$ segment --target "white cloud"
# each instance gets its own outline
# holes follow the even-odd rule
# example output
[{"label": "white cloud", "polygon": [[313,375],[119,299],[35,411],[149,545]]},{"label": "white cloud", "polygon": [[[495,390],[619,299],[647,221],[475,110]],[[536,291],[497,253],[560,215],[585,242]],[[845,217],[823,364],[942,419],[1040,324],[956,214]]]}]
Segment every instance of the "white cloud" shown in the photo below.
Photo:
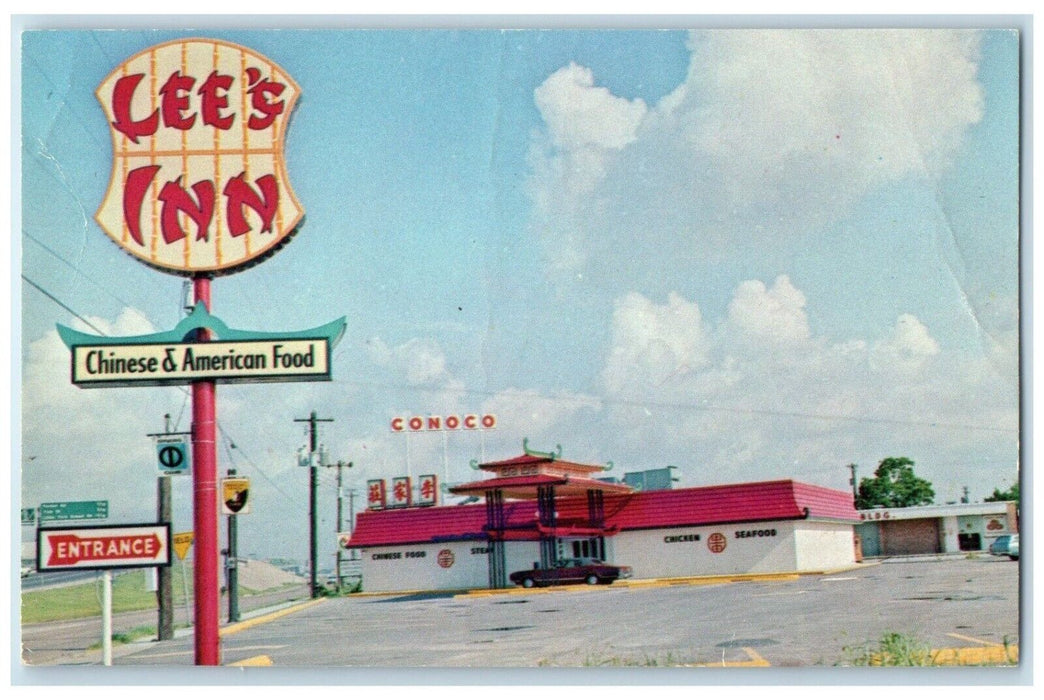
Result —
[{"label": "white cloud", "polygon": [[582,264],[584,239],[587,234],[583,217],[582,204],[607,175],[606,169],[612,155],[636,140],[638,127],[648,110],[643,100],[630,101],[613,95],[605,87],[595,87],[593,73],[587,68],[572,64],[554,73],[534,91],[534,100],[548,129],[547,134],[534,142],[529,159],[535,175],[530,182],[529,191],[539,216],[554,218],[559,222],[557,233],[559,242],[553,262],[556,268],[570,270]]},{"label": "white cloud", "polygon": [[[141,518],[154,516],[155,471],[154,448],[146,433],[162,430],[164,411],[175,412],[185,401],[177,389],[137,388],[82,389],[69,382],[70,352],[54,330],[29,344],[22,367],[22,478],[24,503],[28,507],[51,500],[110,500],[110,518]],[[124,309],[115,321],[94,317],[87,319],[96,328],[114,337],[151,333],[153,328],[136,309]],[[77,320],[75,328],[95,335],[98,331]]]},{"label": "white cloud", "polygon": [[[685,473],[692,483],[715,483],[777,474],[842,486],[840,467],[847,460],[881,459],[890,450],[916,458],[970,453],[986,446],[1015,460],[1018,405],[1010,380],[982,358],[945,350],[917,317],[904,313],[883,337],[831,343],[810,333],[804,294],[783,274],[770,287],[757,280],[742,281],[735,289],[728,317],[715,326],[701,319],[696,304],[674,294],[662,305],[632,292],[617,300],[612,337],[603,373],[609,450],[619,463],[688,464],[695,468]],[[688,348],[690,363],[681,359],[685,354],[667,349]],[[968,456],[967,471],[980,470]]]},{"label": "white cloud", "polygon": [[534,140],[529,188],[534,204],[532,226],[543,242],[549,259],[558,269],[592,275],[601,282],[622,279],[668,279],[678,287],[695,259],[714,260],[722,249],[764,254],[764,246],[783,239],[808,238],[825,224],[846,217],[855,202],[881,185],[914,174],[927,177],[941,175],[970,127],[981,120],[984,108],[983,89],[977,81],[978,34],[964,31],[857,30],[709,31],[691,35],[691,60],[686,81],[652,108],[626,101],[594,86],[590,70],[574,65],[559,70],[534,92],[547,129]]},{"label": "white cloud", "polygon": [[446,366],[445,354],[437,342],[430,338],[426,339],[415,338],[395,347],[389,347],[381,338],[374,338],[368,345],[371,359],[377,365],[388,368],[398,373],[411,385],[430,385],[447,383],[452,378]]},{"label": "white cloud", "polygon": [[594,76],[590,69],[572,63],[553,74],[534,91],[535,102],[548,128],[555,145],[566,150],[575,150],[584,148],[619,149],[634,141],[637,128],[648,109],[641,99],[631,101],[612,95],[608,89],[594,86]]},{"label": "white cloud", "polygon": [[921,370],[929,359],[939,354],[940,350],[938,342],[932,338],[924,324],[911,314],[902,314],[888,336],[875,344],[871,359],[872,367],[884,369],[891,368],[909,372]]},{"label": "white cloud", "polygon": [[612,393],[619,393],[625,390],[644,394],[677,377],[703,368],[708,362],[709,340],[703,327],[701,314],[697,304],[688,302],[675,293],[670,294],[665,305],[658,305],[638,293],[631,293],[617,301],[613,316],[612,345],[602,376],[605,387]]},{"label": "white cloud", "polygon": [[502,426],[501,434],[497,437],[514,444],[521,437],[529,437],[535,440],[563,440],[565,435],[578,435],[578,420],[581,415],[592,415],[601,409],[601,402],[595,397],[561,392],[547,395],[531,389],[510,388],[498,393],[483,402],[483,411],[497,416],[498,426]]},{"label": "white cloud", "polygon": [[748,203],[760,199],[765,190],[785,197],[794,177],[805,174],[804,192],[825,194],[829,184],[842,200],[850,200],[878,182],[943,166],[960,142],[966,128],[982,119],[983,92],[976,80],[979,38],[972,32],[892,30],[743,30],[694,34],[689,44],[693,52],[684,102],[674,107],[693,149],[706,154],[728,181],[733,202]]},{"label": "white cloud", "polygon": [[774,345],[809,340],[810,332],[805,308],[806,300],[804,294],[793,286],[788,276],[782,274],[775,281],[772,287],[768,288],[759,280],[746,281],[740,284],[728,308],[728,323],[748,338]]}]

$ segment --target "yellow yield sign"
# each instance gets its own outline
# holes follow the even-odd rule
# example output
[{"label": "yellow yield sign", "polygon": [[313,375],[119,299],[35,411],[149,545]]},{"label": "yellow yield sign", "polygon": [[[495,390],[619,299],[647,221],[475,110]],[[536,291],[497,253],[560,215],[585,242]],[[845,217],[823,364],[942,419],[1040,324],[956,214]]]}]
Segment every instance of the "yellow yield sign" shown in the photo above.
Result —
[{"label": "yellow yield sign", "polygon": [[184,560],[188,551],[191,547],[194,539],[194,533],[190,532],[176,533],[173,536],[173,548],[179,560]]}]

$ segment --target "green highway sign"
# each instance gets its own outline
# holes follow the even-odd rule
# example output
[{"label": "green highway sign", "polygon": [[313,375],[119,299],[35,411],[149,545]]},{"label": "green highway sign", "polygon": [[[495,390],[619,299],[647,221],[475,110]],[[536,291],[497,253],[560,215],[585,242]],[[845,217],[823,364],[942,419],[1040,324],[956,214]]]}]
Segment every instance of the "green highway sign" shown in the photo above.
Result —
[{"label": "green highway sign", "polygon": [[39,508],[39,519],[41,523],[45,522],[75,520],[108,519],[108,501],[75,501],[73,502],[62,502],[42,503]]},{"label": "green highway sign", "polygon": [[36,522],[36,508],[23,508],[21,511],[21,525],[34,525]]}]

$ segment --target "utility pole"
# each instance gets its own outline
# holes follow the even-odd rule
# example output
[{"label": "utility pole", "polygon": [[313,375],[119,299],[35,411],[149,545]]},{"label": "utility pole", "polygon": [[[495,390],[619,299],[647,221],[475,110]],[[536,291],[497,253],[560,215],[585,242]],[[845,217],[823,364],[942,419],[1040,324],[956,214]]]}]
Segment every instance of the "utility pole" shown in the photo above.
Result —
[{"label": "utility pole", "polygon": [[317,422],[333,422],[333,419],[323,419],[317,418],[317,413],[312,411],[308,419],[294,419],[294,422],[304,422],[309,423],[309,433],[310,437],[309,448],[309,463],[310,481],[309,500],[310,534],[310,584],[311,598],[317,598],[319,594],[317,579],[317,468],[315,457],[318,445],[317,440]]},{"label": "utility pole", "polygon": [[[353,489],[349,491],[349,532],[350,534],[354,532],[354,498],[355,490]],[[355,558],[354,553],[351,559],[354,560]]]},{"label": "utility pole", "polygon": [[851,472],[850,483],[852,487],[853,501],[855,502],[858,498],[857,484],[856,477],[856,472],[857,466],[855,463],[851,463],[847,466]]},{"label": "utility pole", "polygon": [[[236,622],[240,620],[238,596],[238,558],[237,535],[237,515],[232,514],[227,516],[228,542],[226,564],[228,591],[228,622]],[[233,478],[236,474],[236,469],[227,469],[227,476]]]},{"label": "utility pole", "polygon": [[[157,595],[158,615],[157,636],[160,641],[173,639],[174,611],[172,585],[173,572],[171,567],[158,567]],[[171,473],[161,473],[157,478],[157,523],[172,523],[171,482]],[[170,414],[164,414],[165,426],[163,433],[149,433],[148,437],[160,439],[169,439],[175,436],[188,436],[192,433],[170,431]],[[181,455],[172,447],[159,450],[158,457],[163,464],[164,454],[170,448],[170,454]],[[164,465],[170,467],[176,466],[180,459],[180,455],[177,461]]]},{"label": "utility pole", "polygon": [[[338,536],[342,529],[342,502],[343,498],[342,477],[342,468],[346,466],[350,469],[353,465],[352,461],[347,462],[339,461],[333,466],[337,466],[337,501],[336,522]],[[342,588],[341,569],[342,556],[340,543],[338,542],[336,553],[336,572],[337,588],[339,592]]]},{"label": "utility pole", "polygon": [[[160,641],[174,639],[174,613],[172,583],[172,567],[158,567],[158,585],[157,590],[158,616],[157,636]],[[170,476],[161,474],[157,478],[157,497],[158,501],[157,522],[162,523],[172,523],[172,504]],[[165,425],[164,432],[170,433],[170,414],[164,414]]]}]

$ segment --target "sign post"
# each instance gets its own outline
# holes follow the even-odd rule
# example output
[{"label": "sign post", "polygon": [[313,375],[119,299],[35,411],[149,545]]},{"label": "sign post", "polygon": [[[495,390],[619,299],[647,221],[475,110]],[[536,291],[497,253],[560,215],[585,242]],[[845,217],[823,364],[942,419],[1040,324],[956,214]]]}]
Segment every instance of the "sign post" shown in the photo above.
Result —
[{"label": "sign post", "polygon": [[[200,665],[220,665],[219,622],[219,545],[218,541],[216,433],[216,384],[212,381],[196,381],[192,385],[193,424],[193,495],[194,529],[196,536],[196,556],[194,573],[196,616],[196,630],[195,664]],[[201,275],[194,278],[194,296],[196,305],[202,303],[208,312],[211,308],[210,277]],[[203,342],[209,341],[209,330],[199,329],[196,341]]]},{"label": "sign post", "polygon": [[112,666],[112,571],[107,569],[103,571],[102,604],[102,648],[103,666]]},{"label": "sign post", "polygon": [[[252,334],[230,329],[210,314],[212,277],[243,271],[277,252],[297,231],[305,213],[289,184],[284,154],[285,134],[300,88],[278,64],[248,48],[216,39],[188,38],[153,45],[124,60],[108,74],[95,91],[110,128],[113,155],[109,186],[94,218],[116,245],[148,266],[193,280],[194,311],[172,331],[144,337],[116,339],[93,337],[59,326],[59,333],[73,355],[73,383],[81,387],[102,386],[192,384],[193,517],[195,538],[195,664],[219,665],[218,604],[219,599],[218,494],[216,443],[216,386],[217,382],[329,380],[330,350],[344,331],[344,319],[327,325],[325,337],[296,335],[286,340],[273,333]],[[158,455],[161,465],[173,469],[181,465],[173,448]]]},{"label": "sign post", "polygon": [[104,526],[88,526],[57,528],[40,528],[37,532],[37,571],[46,571],[103,569],[102,584],[102,657],[104,666],[112,666],[112,568],[170,567],[170,523],[156,524]]}]

